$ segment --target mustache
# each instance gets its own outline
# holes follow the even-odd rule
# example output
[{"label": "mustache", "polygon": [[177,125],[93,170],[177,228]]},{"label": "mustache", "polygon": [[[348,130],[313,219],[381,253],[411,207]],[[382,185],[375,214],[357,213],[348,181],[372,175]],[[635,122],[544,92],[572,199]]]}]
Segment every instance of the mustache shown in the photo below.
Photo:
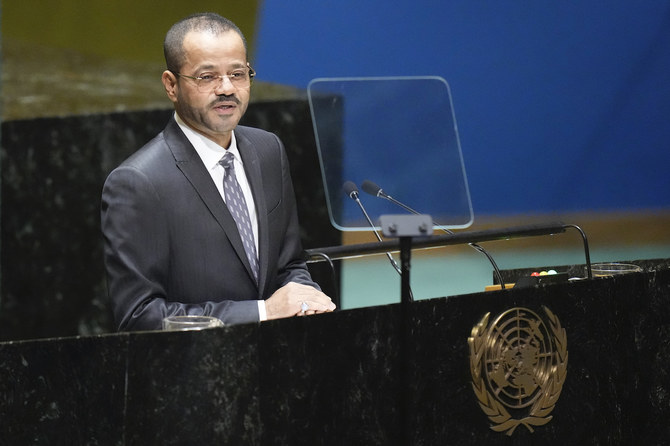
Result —
[{"label": "mustache", "polygon": [[215,106],[221,103],[228,102],[233,102],[237,105],[240,105],[240,100],[233,94],[229,94],[231,95],[219,95],[216,100],[212,102],[211,106]]}]

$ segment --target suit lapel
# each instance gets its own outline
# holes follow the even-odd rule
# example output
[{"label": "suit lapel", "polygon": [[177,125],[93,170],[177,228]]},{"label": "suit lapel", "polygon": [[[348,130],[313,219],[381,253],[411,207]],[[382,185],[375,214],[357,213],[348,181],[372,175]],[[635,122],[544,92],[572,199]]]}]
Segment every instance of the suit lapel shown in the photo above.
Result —
[{"label": "suit lapel", "polygon": [[225,233],[240,260],[244,265],[251,279],[255,282],[236,224],[212,180],[210,175],[194,148],[183,133],[174,119],[171,120],[164,132],[166,142],[175,157],[176,165],[188,180]]},{"label": "suit lapel", "polygon": [[250,141],[239,128],[235,132],[238,149],[242,158],[246,175],[250,185],[254,199],[258,223],[258,232],[259,280],[259,295],[263,297],[267,284],[268,266],[268,254],[269,250],[268,227],[267,212],[260,161],[257,153]]}]

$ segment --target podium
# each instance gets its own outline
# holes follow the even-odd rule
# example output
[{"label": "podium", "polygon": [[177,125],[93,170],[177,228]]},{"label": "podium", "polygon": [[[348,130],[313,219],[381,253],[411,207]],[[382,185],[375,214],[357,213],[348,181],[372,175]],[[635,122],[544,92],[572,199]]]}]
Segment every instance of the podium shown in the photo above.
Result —
[{"label": "podium", "polygon": [[[305,317],[218,328],[195,332],[142,332],[0,343],[0,444],[82,444],[137,445],[160,444],[331,445],[457,444],[462,445],[667,444],[670,430],[670,260],[639,262],[645,272],[544,286],[447,297]],[[510,434],[498,432],[474,392],[468,339],[485,314],[497,315],[511,308],[524,308],[541,315],[546,307],[557,317],[567,336],[567,375],[548,422],[542,425],[519,426]],[[400,326],[407,327],[407,348],[402,348]],[[512,276],[523,272],[505,271]]]}]

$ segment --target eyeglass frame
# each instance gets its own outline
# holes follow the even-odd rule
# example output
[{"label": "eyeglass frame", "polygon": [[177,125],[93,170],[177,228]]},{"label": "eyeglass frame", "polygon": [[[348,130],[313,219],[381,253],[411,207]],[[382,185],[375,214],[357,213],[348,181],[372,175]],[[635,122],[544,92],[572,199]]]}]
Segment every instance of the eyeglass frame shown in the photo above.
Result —
[{"label": "eyeglass frame", "polygon": [[[182,77],[193,80],[200,81],[204,80],[204,78],[200,76],[192,76],[169,70],[173,74],[178,77]],[[255,71],[248,62],[246,66],[248,69],[249,85],[253,84],[253,79],[256,75]],[[234,84],[231,78],[232,74],[220,74],[212,77],[218,79],[222,82],[225,77],[230,81],[233,86]],[[215,84],[212,89],[216,89],[219,84]],[[198,82],[196,84],[199,90],[201,88]]]}]

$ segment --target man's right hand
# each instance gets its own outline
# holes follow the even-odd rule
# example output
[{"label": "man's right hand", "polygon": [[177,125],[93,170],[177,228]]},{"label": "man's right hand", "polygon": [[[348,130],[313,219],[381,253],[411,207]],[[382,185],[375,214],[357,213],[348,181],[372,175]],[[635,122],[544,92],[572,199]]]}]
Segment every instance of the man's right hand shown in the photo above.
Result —
[{"label": "man's right hand", "polygon": [[271,296],[265,301],[266,311],[268,320],[295,316],[316,314],[333,311],[336,307],[332,301],[327,295],[313,287],[306,285],[291,282],[280,288]]}]

